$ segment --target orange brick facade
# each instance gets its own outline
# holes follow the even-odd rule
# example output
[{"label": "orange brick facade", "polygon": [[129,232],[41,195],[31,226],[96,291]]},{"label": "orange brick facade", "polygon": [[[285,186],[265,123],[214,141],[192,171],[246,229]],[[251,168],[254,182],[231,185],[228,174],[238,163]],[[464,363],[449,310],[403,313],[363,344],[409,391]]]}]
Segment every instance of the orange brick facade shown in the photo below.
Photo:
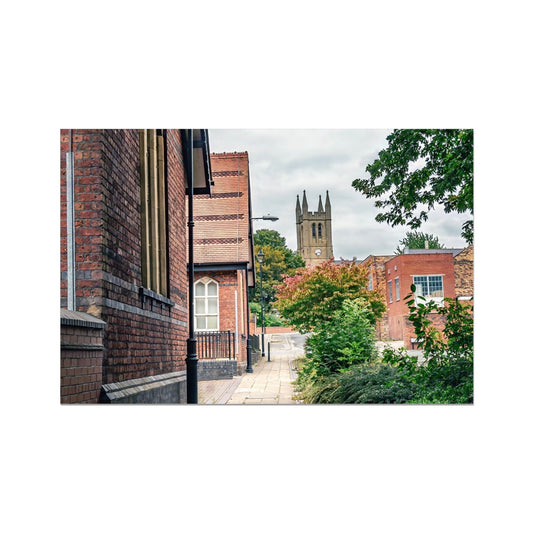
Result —
[{"label": "orange brick facade", "polygon": [[195,230],[194,247],[195,281],[205,278],[214,280],[218,285],[218,315],[219,331],[229,331],[235,334],[235,353],[239,373],[243,370],[247,362],[247,340],[249,336],[248,313],[248,289],[254,286],[253,245],[252,241],[250,184],[248,156],[247,152],[211,154],[211,166],[214,183],[211,196],[201,195],[195,198],[194,212]]}]

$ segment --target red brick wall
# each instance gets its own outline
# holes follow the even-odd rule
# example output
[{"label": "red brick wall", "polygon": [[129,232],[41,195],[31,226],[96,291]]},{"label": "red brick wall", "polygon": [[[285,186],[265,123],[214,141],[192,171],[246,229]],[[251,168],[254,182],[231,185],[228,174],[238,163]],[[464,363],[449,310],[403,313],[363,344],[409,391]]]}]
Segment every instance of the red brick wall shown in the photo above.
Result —
[{"label": "red brick wall", "polygon": [[[403,298],[409,294],[414,275],[443,275],[443,290],[445,298],[456,298],[453,254],[448,254],[401,254],[386,262],[385,267],[385,291],[387,306],[389,333],[392,340],[403,340],[407,348],[411,348],[411,338],[415,336],[412,325],[406,317],[410,313]],[[428,316],[441,332],[443,328],[442,317],[435,313]],[[392,281],[393,297],[393,302],[389,303],[388,280]],[[398,276],[400,287],[399,301],[397,298],[395,280]]]},{"label": "red brick wall", "polygon": [[[102,319],[108,324],[104,338],[105,354],[102,382],[109,383],[177,371],[185,369],[187,326],[187,305],[185,185],[181,138],[179,130],[167,130],[167,174],[169,298],[175,305],[170,307],[150,298],[142,299],[138,292],[142,285],[141,259],[139,130],[71,130],[75,163],[76,272],[77,278],[76,291],[78,308]],[[69,130],[61,130],[61,290],[62,306],[66,306],[66,278],[65,153],[69,148]]]},{"label": "red brick wall", "polygon": [[[392,281],[393,295],[393,302],[389,303],[388,286],[385,287],[386,298],[389,316],[405,315],[408,314],[408,308],[403,298],[409,294],[414,275],[443,275],[443,285],[444,297],[455,298],[455,283],[453,254],[402,254],[395,257],[386,263],[385,282]],[[397,298],[395,286],[395,278],[399,277],[400,287],[399,301]]]},{"label": "red brick wall", "polygon": [[247,333],[245,320],[246,312],[245,301],[242,296],[246,281],[244,270],[233,270],[231,271],[219,271],[195,272],[195,279],[196,281],[205,277],[215,280],[218,284],[219,288],[219,331],[225,331],[236,332],[235,299],[235,291],[237,291],[237,308],[238,333],[237,342],[239,343],[238,350],[236,357],[238,361],[246,361],[246,339]]},{"label": "red brick wall", "polygon": [[[384,296],[386,292],[385,263],[394,256],[370,256],[364,260],[361,265],[368,268],[368,273],[372,278],[372,286],[373,290],[378,292]],[[376,323],[376,334],[377,340],[383,341],[388,340],[390,336],[389,329],[388,315],[386,311],[382,318]],[[385,303],[385,296],[383,300]]]}]

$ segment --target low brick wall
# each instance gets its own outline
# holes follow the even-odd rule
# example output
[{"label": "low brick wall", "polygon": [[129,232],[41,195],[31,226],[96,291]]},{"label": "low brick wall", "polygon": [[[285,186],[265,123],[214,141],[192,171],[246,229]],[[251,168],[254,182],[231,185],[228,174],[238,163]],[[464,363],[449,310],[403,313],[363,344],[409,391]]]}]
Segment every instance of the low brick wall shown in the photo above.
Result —
[{"label": "low brick wall", "polygon": [[81,403],[98,403],[100,390],[102,383],[102,366],[104,350],[103,339],[104,330],[106,323],[86,313],[61,309],[60,321],[61,355],[60,402],[64,404]]},{"label": "low brick wall", "polygon": [[198,381],[207,381],[221,379],[229,379],[238,374],[238,365],[236,360],[224,359],[205,359],[198,361]]},{"label": "low brick wall", "polygon": [[122,404],[183,404],[187,403],[186,371],[175,372],[140,378],[119,382],[107,384],[102,386],[100,401],[103,403]]}]

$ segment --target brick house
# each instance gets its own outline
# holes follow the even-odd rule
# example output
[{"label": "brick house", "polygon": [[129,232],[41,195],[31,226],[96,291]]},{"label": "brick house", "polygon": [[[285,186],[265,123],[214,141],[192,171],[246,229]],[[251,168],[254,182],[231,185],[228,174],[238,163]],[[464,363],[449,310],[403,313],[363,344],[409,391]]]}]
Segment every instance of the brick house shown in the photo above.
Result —
[{"label": "brick house", "polygon": [[[369,269],[369,289],[375,289],[383,294],[388,310],[376,326],[377,340],[401,340],[407,349],[417,348],[416,338],[412,324],[408,319],[408,308],[404,301],[410,290],[412,284],[417,286],[417,295],[440,302],[445,298],[457,298],[472,301],[473,297],[473,245],[463,249],[405,249],[403,254],[391,256],[368,256],[361,264]],[[441,331],[444,327],[443,318],[434,312],[428,316]]]},{"label": "brick house", "polygon": [[[214,379],[228,376],[228,367],[231,373],[241,373],[248,365],[249,315],[248,290],[255,285],[249,167],[248,152],[211,154],[212,175],[215,180],[211,195],[200,195],[195,200],[194,214],[195,230],[194,249],[195,267],[195,329],[198,340],[198,352],[201,363],[199,370],[199,379]],[[236,365],[230,367],[220,359],[235,359]]]},{"label": "brick house", "polygon": [[183,146],[189,131],[194,131],[194,138],[200,139],[194,157],[209,173],[209,154],[206,130],[61,130],[61,295],[61,403],[186,403],[186,345],[188,330],[186,232],[186,161],[194,159]]}]

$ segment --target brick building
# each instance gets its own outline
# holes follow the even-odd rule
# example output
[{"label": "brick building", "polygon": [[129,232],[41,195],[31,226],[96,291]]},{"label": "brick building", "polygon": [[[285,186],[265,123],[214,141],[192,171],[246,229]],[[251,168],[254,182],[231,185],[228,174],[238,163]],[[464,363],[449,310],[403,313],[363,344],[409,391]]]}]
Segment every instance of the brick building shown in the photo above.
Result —
[{"label": "brick building", "polygon": [[[376,256],[370,255],[359,264],[368,269],[369,274],[368,289],[379,291],[384,297],[386,293],[386,272],[385,265],[387,261],[394,257],[393,255],[384,255]],[[384,340],[389,338],[389,327],[387,314],[385,314],[383,318],[376,323],[376,335],[379,340]]]},{"label": "brick building", "polygon": [[[463,249],[405,249],[403,254],[392,256],[370,256],[361,263],[369,268],[369,289],[373,288],[378,290],[383,294],[387,307],[386,313],[377,327],[378,340],[403,340],[405,348],[417,348],[416,338],[412,324],[408,319],[409,310],[403,299],[410,293],[413,283],[417,288],[415,295],[441,302],[446,298],[458,298],[473,301],[473,246]],[[442,330],[444,326],[443,317],[433,312],[429,317],[438,329]]]},{"label": "brick building", "polygon": [[[79,130],[61,130],[61,403],[125,402],[130,403],[186,403],[186,344],[188,333],[186,234],[186,178],[185,161],[192,158],[183,147],[189,130]],[[206,130],[194,130],[194,136],[200,139],[194,157],[209,171],[209,155]]]},{"label": "brick building", "polygon": [[[198,353],[202,361],[201,380],[227,376],[220,373],[222,362],[215,363],[203,360],[234,358],[236,362],[235,372],[240,373],[247,367],[249,330],[248,318],[249,314],[248,289],[255,285],[253,242],[251,222],[251,207],[248,152],[211,154],[212,175],[215,181],[211,194],[196,197],[194,211],[195,233],[194,245],[195,279],[195,329],[199,344]],[[209,373],[208,369],[217,364],[217,372]]]}]

